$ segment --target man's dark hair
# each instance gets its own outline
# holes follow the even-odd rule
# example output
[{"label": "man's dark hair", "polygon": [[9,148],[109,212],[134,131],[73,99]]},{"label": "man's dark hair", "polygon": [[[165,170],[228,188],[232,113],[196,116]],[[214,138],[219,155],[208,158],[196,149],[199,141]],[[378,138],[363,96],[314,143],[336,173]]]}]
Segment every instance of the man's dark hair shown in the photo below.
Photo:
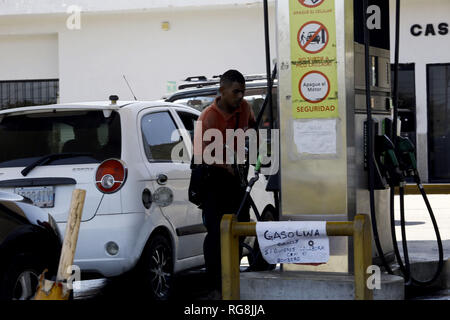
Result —
[{"label": "man's dark hair", "polygon": [[239,71],[231,69],[231,70],[226,71],[225,73],[221,75],[220,80],[220,86],[225,86],[229,85],[234,82],[237,82],[241,84],[245,84],[245,79],[244,77]]}]

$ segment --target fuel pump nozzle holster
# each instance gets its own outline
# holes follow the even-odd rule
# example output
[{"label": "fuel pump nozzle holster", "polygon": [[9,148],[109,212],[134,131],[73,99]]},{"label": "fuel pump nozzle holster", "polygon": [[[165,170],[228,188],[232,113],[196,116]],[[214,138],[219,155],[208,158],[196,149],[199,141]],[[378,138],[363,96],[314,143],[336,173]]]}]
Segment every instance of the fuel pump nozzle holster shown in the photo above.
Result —
[{"label": "fuel pump nozzle holster", "polygon": [[397,186],[404,182],[405,176],[397,156],[395,146],[386,134],[382,135],[376,136],[375,141],[375,157],[378,164],[385,176],[387,181],[390,186]]},{"label": "fuel pump nozzle holster", "polygon": [[415,155],[415,148],[413,144],[409,138],[405,137],[397,136],[396,139],[396,143],[395,147],[396,153],[398,157],[400,165],[400,169],[403,171],[406,176],[414,176],[414,177],[418,176],[417,167],[417,163]]}]

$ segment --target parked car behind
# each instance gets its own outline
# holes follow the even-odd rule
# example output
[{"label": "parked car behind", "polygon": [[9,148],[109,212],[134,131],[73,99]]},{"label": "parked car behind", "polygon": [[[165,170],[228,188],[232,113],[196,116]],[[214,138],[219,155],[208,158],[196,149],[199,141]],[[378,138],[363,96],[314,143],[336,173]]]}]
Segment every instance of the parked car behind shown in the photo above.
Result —
[{"label": "parked car behind", "polygon": [[[72,192],[76,187],[87,191],[74,262],[84,272],[106,277],[114,277],[136,268],[142,275],[140,282],[155,299],[167,299],[171,293],[173,275],[180,271],[204,265],[203,242],[206,230],[203,225],[201,210],[188,201],[188,188],[190,177],[191,142],[195,122],[201,112],[187,106],[165,102],[118,101],[118,97],[111,95],[111,101],[40,106],[5,110],[0,112],[0,178],[0,190],[18,193],[31,198],[33,203],[52,215],[56,221],[62,235],[65,231]],[[256,203],[261,213],[271,202],[270,196]]]},{"label": "parked car behind", "polygon": [[55,222],[48,214],[41,209],[28,203],[29,201],[18,195],[4,192],[0,192],[0,300],[24,300],[32,298],[36,291],[39,277],[45,268],[49,270],[47,277],[51,278],[51,275],[55,275],[60,253],[61,243]]},{"label": "parked car behind", "polygon": [[[188,106],[200,111],[212,104],[215,98],[219,93],[219,76],[208,78],[204,76],[188,77],[178,87],[179,90],[163,98],[167,102],[171,102]],[[245,75],[246,85],[245,98],[251,106],[256,117],[259,113],[267,93],[267,78],[263,75]],[[275,81],[272,94],[273,100],[273,112],[274,120],[273,127],[278,129],[277,90],[277,82]],[[259,128],[269,128],[269,114],[270,110],[267,106],[266,108]]]}]

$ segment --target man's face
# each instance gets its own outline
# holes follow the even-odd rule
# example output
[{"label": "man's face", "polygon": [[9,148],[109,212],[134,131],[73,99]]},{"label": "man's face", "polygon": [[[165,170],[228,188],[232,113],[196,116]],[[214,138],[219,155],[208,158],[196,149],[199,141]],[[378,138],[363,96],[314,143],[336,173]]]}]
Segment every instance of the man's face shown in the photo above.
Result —
[{"label": "man's face", "polygon": [[229,108],[233,110],[237,109],[240,105],[244,96],[245,92],[245,84],[241,84],[238,82],[233,82],[229,84],[226,84],[219,89],[219,90],[221,94],[221,99],[224,104]]}]

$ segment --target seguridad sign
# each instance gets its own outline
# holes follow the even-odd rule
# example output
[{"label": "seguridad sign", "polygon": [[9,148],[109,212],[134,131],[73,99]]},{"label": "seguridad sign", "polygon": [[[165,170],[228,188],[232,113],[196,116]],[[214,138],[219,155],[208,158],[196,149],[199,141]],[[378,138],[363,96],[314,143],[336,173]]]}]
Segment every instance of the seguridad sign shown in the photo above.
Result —
[{"label": "seguridad sign", "polygon": [[338,118],[339,114],[337,70],[335,3],[331,0],[290,0],[290,22],[291,44],[292,88],[292,113],[294,119]]}]

